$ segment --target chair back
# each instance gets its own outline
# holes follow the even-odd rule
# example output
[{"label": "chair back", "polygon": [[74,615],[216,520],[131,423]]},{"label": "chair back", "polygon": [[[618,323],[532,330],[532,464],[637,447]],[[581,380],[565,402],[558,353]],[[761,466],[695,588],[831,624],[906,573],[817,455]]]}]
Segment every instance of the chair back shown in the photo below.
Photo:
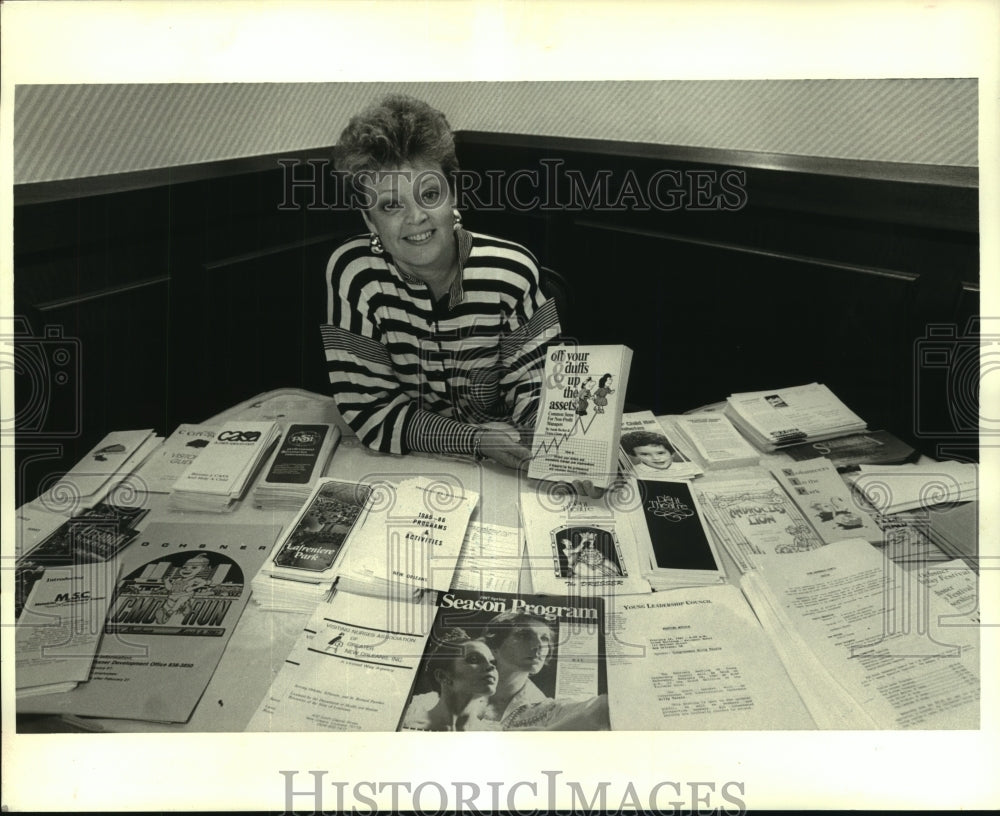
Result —
[{"label": "chair back", "polygon": [[548,267],[542,266],[540,270],[540,288],[543,295],[550,300],[554,300],[559,316],[561,329],[564,336],[572,321],[573,301],[573,291],[568,281],[563,275]]}]

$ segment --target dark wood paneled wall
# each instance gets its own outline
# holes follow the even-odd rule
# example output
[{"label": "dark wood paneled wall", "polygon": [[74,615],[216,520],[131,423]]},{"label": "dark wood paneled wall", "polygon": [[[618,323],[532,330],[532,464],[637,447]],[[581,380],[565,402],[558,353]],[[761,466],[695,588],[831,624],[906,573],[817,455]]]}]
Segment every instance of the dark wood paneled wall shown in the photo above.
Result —
[{"label": "dark wood paneled wall", "polygon": [[[970,377],[956,383],[953,366],[934,361],[958,358],[972,348],[966,322],[978,314],[978,220],[976,176],[960,169],[900,167],[561,140],[459,133],[460,160],[471,178],[509,180],[515,171],[538,172],[537,184],[522,173],[515,195],[527,206],[510,206],[499,181],[498,209],[466,207],[466,226],[520,240],[574,285],[573,312],[564,316],[565,331],[585,343],[627,343],[636,351],[628,401],[660,413],[683,411],[741,391],[821,380],[873,425],[888,428],[934,455],[943,446],[974,455],[975,439],[969,428]],[[31,326],[20,345],[17,379],[19,502],[34,496],[110,430],[146,427],[168,434],[179,422],[196,422],[263,390],[285,386],[322,390],[324,378],[317,326],[326,311],[322,269],[333,246],[362,227],[358,214],[315,206],[307,186],[291,191],[299,207],[289,207],[288,172],[267,156],[257,163],[158,173],[117,186],[114,179],[15,190],[15,309]],[[742,173],[728,191],[730,210],[701,206],[649,206],[621,194],[628,183],[644,192],[650,178],[661,178],[660,193],[698,178],[703,206],[727,170]],[[604,178],[608,195],[588,206],[573,206],[570,176],[590,184]]]},{"label": "dark wood paneled wall", "polygon": [[[975,420],[955,406],[978,404],[974,377],[953,377],[951,367],[927,365],[927,347],[943,347],[943,354],[955,356],[978,349],[978,338],[968,330],[979,309],[978,188],[973,169],[876,164],[686,149],[588,143],[476,133],[462,135],[463,167],[499,177],[524,169],[536,171],[541,196],[565,206],[473,212],[467,219],[474,227],[520,238],[577,285],[578,296],[567,328],[584,342],[625,342],[635,350],[629,400],[660,413],[678,412],[725,399],[730,393],[817,381],[826,383],[873,427],[888,428],[930,454],[976,457]],[[687,197],[679,208],[620,206],[622,189],[644,191],[667,171],[660,195],[670,205],[668,190],[685,190]],[[602,172],[607,179],[610,206],[573,207],[572,175],[590,185]],[[741,173],[742,200],[723,189],[720,181],[729,170]],[[711,207],[712,197],[729,198],[736,208]],[[523,201],[536,188],[526,179],[517,193]],[[691,183],[701,186],[703,194],[692,194]]]}]

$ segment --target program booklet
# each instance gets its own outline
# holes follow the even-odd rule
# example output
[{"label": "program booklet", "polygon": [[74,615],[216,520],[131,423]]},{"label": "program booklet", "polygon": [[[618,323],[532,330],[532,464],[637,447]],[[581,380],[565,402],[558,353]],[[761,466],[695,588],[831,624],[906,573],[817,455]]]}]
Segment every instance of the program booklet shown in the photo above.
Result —
[{"label": "program booklet", "polygon": [[671,436],[673,429],[669,429],[655,417],[651,411],[642,411],[622,414],[621,459],[623,472],[644,480],[677,480],[690,479],[702,475],[703,468],[691,459]]},{"label": "program booklet", "polygon": [[848,538],[863,538],[873,544],[882,544],[884,537],[882,530],[872,517],[867,502],[857,494],[852,492],[834,466],[828,459],[821,458],[772,468],[772,473],[801,511],[827,544]]},{"label": "program booklet", "polygon": [[88,679],[116,582],[117,563],[87,563],[47,568],[33,586],[15,626],[16,688],[18,697],[68,691]]},{"label": "program booklet", "polygon": [[605,730],[609,727],[602,601],[458,590],[424,594],[420,599],[387,601],[371,596],[356,596],[337,589],[329,602],[318,605],[246,730],[278,732],[329,731],[394,731]]},{"label": "program booklet", "polygon": [[372,493],[372,487],[366,484],[321,477],[317,482],[310,495],[277,541],[252,582],[254,602],[264,608],[281,611],[309,611],[330,592],[337,575],[337,563],[348,535],[366,506]]},{"label": "program booklet", "polygon": [[647,556],[646,577],[655,590],[680,585],[719,583],[725,581],[725,573],[701,510],[688,484],[683,482],[636,481],[638,505],[632,513],[633,526],[638,543]]},{"label": "program booklet", "polygon": [[750,571],[763,561],[772,557],[810,550],[824,546],[824,542],[777,482],[770,477],[756,479],[714,483],[697,488],[696,495],[712,530],[742,573]]},{"label": "program booklet", "polygon": [[547,352],[543,385],[528,474],[529,478],[556,481],[590,480],[597,487],[607,487],[617,478],[622,415],[633,350],[624,345],[552,346]]},{"label": "program booklet", "polygon": [[169,493],[187,468],[196,460],[203,449],[214,439],[217,432],[217,427],[194,424],[180,424],[174,431],[146,461],[136,473],[137,484],[147,491],[157,493]]},{"label": "program booklet", "polygon": [[149,524],[118,557],[118,581],[88,680],[70,692],[25,698],[18,709],[27,713],[64,713],[82,716],[186,723],[199,702],[249,598],[249,578],[257,571],[279,531],[278,526],[157,522]]},{"label": "program booklet", "polygon": [[381,483],[374,485],[369,499],[347,538],[343,552],[335,566],[338,588],[358,594],[414,596],[427,590],[446,590],[450,587],[472,514],[479,500],[478,493],[465,488],[457,477],[410,477],[397,484]]},{"label": "program booklet", "polygon": [[535,593],[565,595],[576,597],[608,596],[651,593],[652,589],[644,574],[648,569],[648,556],[639,550],[632,519],[637,499],[632,485],[626,482],[617,484],[598,499],[578,495],[569,490],[548,490],[525,487],[520,494],[520,513],[524,530],[532,588]]}]

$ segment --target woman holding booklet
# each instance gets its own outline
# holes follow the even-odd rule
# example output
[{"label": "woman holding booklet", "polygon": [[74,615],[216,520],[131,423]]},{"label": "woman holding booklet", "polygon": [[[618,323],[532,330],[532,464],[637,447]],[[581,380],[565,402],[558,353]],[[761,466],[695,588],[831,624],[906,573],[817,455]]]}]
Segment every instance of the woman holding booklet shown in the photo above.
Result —
[{"label": "woman holding booklet", "polygon": [[546,347],[561,331],[555,306],[539,290],[539,267],[532,253],[514,242],[464,230],[456,204],[454,174],[458,169],[452,132],[444,115],[422,101],[393,94],[352,118],[336,146],[336,166],[347,175],[368,233],[347,240],[332,254],[327,267],[328,312],[322,335],[333,396],[344,419],[365,445],[382,452],[404,454],[413,451],[475,455],[517,468],[529,457],[530,436],[536,419]]}]

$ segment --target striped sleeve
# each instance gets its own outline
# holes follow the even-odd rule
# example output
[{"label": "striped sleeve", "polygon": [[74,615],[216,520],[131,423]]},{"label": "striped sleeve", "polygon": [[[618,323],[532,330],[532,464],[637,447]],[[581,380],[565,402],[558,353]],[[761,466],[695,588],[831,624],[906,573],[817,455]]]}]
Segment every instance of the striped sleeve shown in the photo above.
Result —
[{"label": "striped sleeve", "polygon": [[344,244],[332,255],[327,267],[327,323],[320,328],[332,395],[343,418],[366,446],[384,453],[405,454],[412,451],[473,454],[475,427],[420,408],[399,380],[393,368],[391,357],[372,314],[371,301],[382,289],[365,248],[367,239],[355,239]]},{"label": "striped sleeve", "polygon": [[364,444],[376,450],[389,453],[405,453],[405,425],[414,405],[396,378],[388,351],[382,343],[379,330],[371,318],[369,302],[378,286],[377,276],[371,268],[362,237],[344,243],[332,255],[327,266],[327,323],[320,328],[332,395],[342,416]]},{"label": "striped sleeve", "polygon": [[513,423],[519,427],[532,428],[535,424],[542,387],[546,349],[560,334],[559,318],[554,300],[546,300],[539,287],[539,270],[532,256],[525,251],[526,284],[520,301],[516,303],[508,318],[508,333],[502,338],[500,352],[504,373],[501,383],[506,405],[511,414]]}]

